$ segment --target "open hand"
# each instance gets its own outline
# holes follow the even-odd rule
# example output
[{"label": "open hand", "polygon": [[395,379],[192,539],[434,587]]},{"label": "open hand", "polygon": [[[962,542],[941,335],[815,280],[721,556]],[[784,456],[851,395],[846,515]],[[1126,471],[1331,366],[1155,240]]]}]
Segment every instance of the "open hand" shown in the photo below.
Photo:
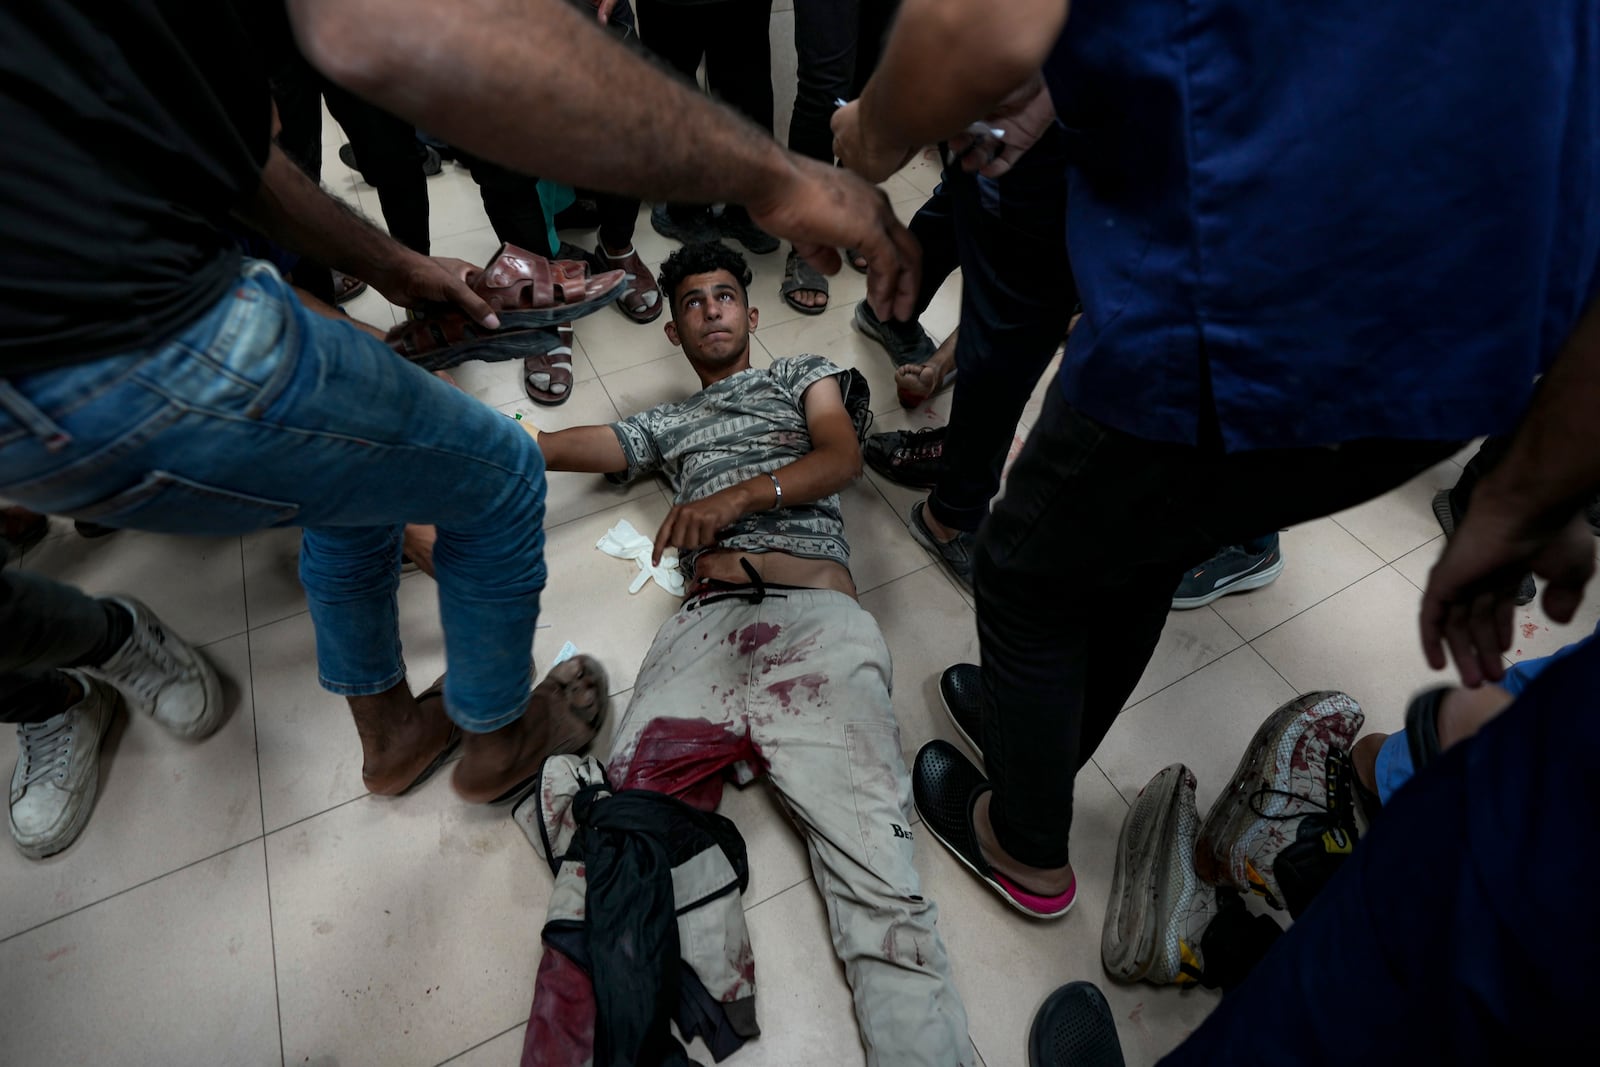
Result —
[{"label": "open hand", "polygon": [[868,262],[868,300],[879,317],[909,320],[912,314],[920,272],[920,246],[895,215],[883,193],[847,170],[788,154],[789,178],[773,184],[763,200],[746,205],[755,223],[770,234],[790,240],[798,253],[825,275],[836,273],[841,265],[839,247],[855,248]]},{"label": "open hand", "polygon": [[430,257],[412,253],[392,268],[367,280],[392,303],[405,307],[417,307],[431,303],[449,303],[458,306],[472,318],[490,329],[498,328],[499,321],[492,308],[471,288],[471,284],[481,273],[481,269],[465,261],[449,257]]},{"label": "open hand", "polygon": [[1004,174],[1039,140],[1055,121],[1056,110],[1042,77],[1037,75],[1009,94],[984,121],[987,125],[1004,130],[1005,136],[1002,142],[985,141],[992,146],[998,144],[999,151],[992,155],[983,150],[982,144],[966,132],[951,139],[949,143],[964,169],[970,172],[975,170],[987,177],[996,178]]},{"label": "open hand", "polygon": [[1545,614],[1560,624],[1571,620],[1595,569],[1593,537],[1581,513],[1568,520],[1531,520],[1494,494],[1486,482],[1474,493],[1468,511],[1430,574],[1422,605],[1420,623],[1425,654],[1434,669],[1446,667],[1446,646],[1465,686],[1472,687],[1484,681],[1499,681],[1504,675],[1503,653],[1511,646],[1515,591],[1523,574],[1530,570],[1548,580],[1542,597]]},{"label": "open hand", "polygon": [[737,487],[720,491],[702,499],[674,506],[663,521],[654,540],[653,563],[659,565],[666,548],[691,549],[706,547],[716,543],[716,535],[739,519],[746,512],[736,491]]}]

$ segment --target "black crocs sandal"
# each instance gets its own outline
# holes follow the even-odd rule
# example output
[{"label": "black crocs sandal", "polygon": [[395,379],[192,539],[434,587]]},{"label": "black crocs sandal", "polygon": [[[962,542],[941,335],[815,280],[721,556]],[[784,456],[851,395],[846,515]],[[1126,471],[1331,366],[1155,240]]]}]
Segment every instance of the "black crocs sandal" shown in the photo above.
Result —
[{"label": "black crocs sandal", "polygon": [[1094,984],[1086,981],[1075,981],[1060,988],[1047,997],[1034,1017],[1029,1036],[1029,1067],[1126,1067],[1113,1015],[1104,995]]},{"label": "black crocs sandal", "polygon": [[1424,768],[1438,759],[1442,751],[1438,733],[1437,719],[1444,698],[1450,691],[1450,687],[1438,687],[1416,696],[1408,706],[1405,718],[1406,739],[1415,774],[1420,774]]},{"label": "black crocs sandal", "polygon": [[936,739],[925,744],[917,754],[912,772],[914,802],[925,826],[953,855],[1012,907],[1031,918],[1052,919],[1063,917],[1075,901],[1076,883],[1059,896],[1044,897],[1031,893],[992,868],[983,857],[973,828],[972,813],[976,800],[991,787],[977,767],[948,742]]},{"label": "black crocs sandal", "polygon": [[950,720],[961,737],[979,758],[983,759],[982,734],[981,672],[978,664],[958,663],[948,668],[941,674],[938,685],[940,695]]}]

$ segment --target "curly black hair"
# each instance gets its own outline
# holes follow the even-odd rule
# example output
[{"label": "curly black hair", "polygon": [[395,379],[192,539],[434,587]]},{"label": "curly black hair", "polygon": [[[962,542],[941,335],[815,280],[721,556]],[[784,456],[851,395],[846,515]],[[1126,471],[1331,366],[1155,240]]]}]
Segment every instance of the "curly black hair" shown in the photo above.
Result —
[{"label": "curly black hair", "polygon": [[685,245],[674,251],[659,268],[658,283],[669,305],[669,310],[675,310],[678,289],[687,277],[725,269],[738,281],[743,297],[748,305],[748,288],[753,276],[743,255],[719,241],[710,241]]}]

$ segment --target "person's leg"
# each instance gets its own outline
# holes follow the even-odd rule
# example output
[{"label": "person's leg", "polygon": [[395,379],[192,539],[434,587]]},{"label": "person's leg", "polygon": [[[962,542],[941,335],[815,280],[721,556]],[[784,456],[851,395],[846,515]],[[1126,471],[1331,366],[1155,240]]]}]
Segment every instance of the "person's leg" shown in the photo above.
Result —
[{"label": "person's leg", "polygon": [[549,225],[538,189],[538,179],[463,153],[458,157],[469,169],[474,181],[478,184],[484,208],[498,239],[515,245],[548,258],[554,258],[556,250],[550,246]]},{"label": "person's leg", "polygon": [[989,510],[1020,416],[1036,383],[1063,340],[1077,292],[1065,251],[1065,159],[1060,134],[1047,135],[998,183],[963,173],[952,173],[945,183],[954,206],[956,238],[963,275],[961,324],[955,348],[956,382],[939,480],[929,497],[930,526],[938,539],[948,541],[959,533],[975,533]]},{"label": "person's leg", "polygon": [[[1594,925],[1583,920],[1600,864],[1587,842],[1597,811],[1592,768],[1600,752],[1600,723],[1591,712],[1600,683],[1600,647],[1590,646],[1553,666],[1471,742],[1457,746],[1403,789],[1314,902],[1248,977],[1163,1064],[1491,1063],[1561,1061],[1587,1046],[1586,985],[1573,977],[1600,946]],[[1351,1004],[1351,1012],[1329,1011],[1331,1004]]]},{"label": "person's leg", "polygon": [[[92,597],[77,589],[27,570],[0,571],[0,633],[6,636],[0,644],[0,674],[12,678],[62,667],[94,666],[110,658],[130,634],[133,621],[125,609],[111,601]],[[0,722],[31,721],[7,717],[6,708],[0,705]]]},{"label": "person's leg", "polygon": [[[1071,879],[1067,863],[1073,774],[1095,750],[1142,674],[1162,630],[1170,599],[1184,568],[1210,556],[1219,546],[1346,507],[1391,489],[1451,453],[1449,443],[1357,442],[1341,448],[1235,453],[1145,441],[1110,429],[1070,409],[1055,388],[1011,472],[1006,493],[980,531],[975,558],[984,712],[985,760],[995,789],[975,822],[988,860],[1006,876],[1044,896],[1064,891]],[[1279,488],[1268,497],[1258,491],[1263,483]]]},{"label": "person's leg", "polygon": [[430,246],[429,205],[426,179],[417,152],[415,130],[410,124],[381,110],[331,83],[324,83],[324,94],[330,112],[348,136],[364,179],[376,189],[386,225],[394,238],[415,251],[428,255]]},{"label": "person's leg", "polygon": [[794,591],[760,606],[760,621],[771,642],[753,650],[748,663],[753,680],[747,691],[752,736],[768,762],[769,779],[806,837],[814,877],[826,903],[835,951],[844,964],[869,1064],[929,1067],[976,1063],[968,1038],[966,1013],[951,979],[949,960],[937,926],[937,908],[923,893],[914,864],[909,778],[890,696],[891,658],[876,621],[851,598],[836,592]]},{"label": "person's leg", "polygon": [[774,101],[770,41],[771,0],[733,0],[728,2],[700,6],[699,11],[717,26],[717,32],[706,39],[705,49],[708,88],[717,97],[770,134],[774,127]]},{"label": "person's leg", "polygon": [[797,57],[797,88],[789,134],[789,148],[803,156],[829,163],[833,161],[831,118],[838,99],[851,97],[856,68],[861,0],[796,0],[794,7],[794,39]]},{"label": "person's leg", "polygon": [[960,265],[959,252],[956,240],[954,205],[942,180],[930,196],[913,216],[908,228],[922,248],[922,273],[912,320],[920,318],[944,283]]},{"label": "person's leg", "polygon": [[[302,576],[317,626],[319,672],[349,698],[380,697],[403,684],[391,579],[377,577],[397,565],[399,523],[431,522],[439,528],[434,556],[450,671],[443,696],[451,718],[470,733],[514,740],[533,726],[521,722],[528,703],[533,630],[545,574],[542,533],[544,473],[537,447],[515,423],[403,360],[359,329],[308,312],[270,267],[251,262],[228,297],[172,342],[153,350],[11,380],[0,394],[0,493],[48,512],[163,532],[232,534],[275,525],[309,526]],[[329,571],[350,568],[357,581]]]}]

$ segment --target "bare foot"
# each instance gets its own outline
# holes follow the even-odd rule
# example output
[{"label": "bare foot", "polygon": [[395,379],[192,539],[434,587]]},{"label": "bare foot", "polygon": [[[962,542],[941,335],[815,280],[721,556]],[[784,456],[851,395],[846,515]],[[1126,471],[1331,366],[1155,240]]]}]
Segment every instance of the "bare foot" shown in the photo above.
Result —
[{"label": "bare foot", "polygon": [[454,727],[446,715],[442,698],[436,696],[420,703],[414,698],[407,683],[403,682],[381,694],[348,698],[363,752],[362,782],[370,792],[383,795],[396,795],[408,789],[451,742]]},{"label": "bare foot", "polygon": [[808,289],[798,289],[789,294],[796,303],[809,308],[824,307],[829,303],[829,293],[825,291]]},{"label": "bare foot", "polygon": [[952,331],[928,361],[918,364],[910,364],[897,368],[895,382],[899,401],[903,407],[914,408],[924,403],[943,388],[953,375],[955,365],[954,354],[957,331]]},{"label": "bare foot", "polygon": [[457,793],[471,804],[493,802],[533,778],[548,756],[581,751],[594,738],[609,703],[606,674],[593,658],[582,654],[554,668],[532,692],[524,715],[509,725],[485,734],[466,733],[463,739],[463,755],[452,776]]},{"label": "bare foot", "polygon": [[1037,868],[1024,865],[1013,859],[1000,847],[989,819],[989,808],[992,792],[986,791],[978,797],[973,809],[973,822],[980,850],[984,859],[996,871],[1004,875],[1023,889],[1042,897],[1056,897],[1066,892],[1074,885],[1074,873],[1070,864],[1056,868]]}]

